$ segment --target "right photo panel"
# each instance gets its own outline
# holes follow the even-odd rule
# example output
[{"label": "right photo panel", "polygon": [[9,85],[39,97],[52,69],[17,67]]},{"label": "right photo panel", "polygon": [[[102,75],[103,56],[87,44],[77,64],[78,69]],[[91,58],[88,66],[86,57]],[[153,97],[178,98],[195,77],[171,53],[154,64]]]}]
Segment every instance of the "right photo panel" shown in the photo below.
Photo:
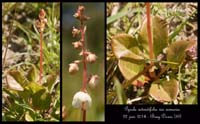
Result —
[{"label": "right photo panel", "polygon": [[106,104],[111,105],[117,104],[130,105],[186,105],[184,104],[197,105],[198,103],[197,62],[197,3],[178,3],[174,2],[170,3],[140,3],[136,2],[128,3],[113,3],[109,2],[106,7],[107,13],[107,27],[106,31],[107,35],[106,45],[106,63],[107,67],[106,72],[106,98],[107,96]]},{"label": "right photo panel", "polygon": [[105,47],[104,43],[105,35],[105,3],[68,3],[63,2],[62,5],[62,105],[62,121],[105,121],[104,117],[105,105],[105,99],[104,78],[105,80],[104,73],[104,60],[105,56],[104,55]]}]

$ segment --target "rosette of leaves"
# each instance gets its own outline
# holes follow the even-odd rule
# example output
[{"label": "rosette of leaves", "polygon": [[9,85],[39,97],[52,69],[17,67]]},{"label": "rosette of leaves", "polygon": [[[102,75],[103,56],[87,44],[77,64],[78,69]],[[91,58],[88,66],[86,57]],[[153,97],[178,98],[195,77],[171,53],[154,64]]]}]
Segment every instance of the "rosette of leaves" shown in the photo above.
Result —
[{"label": "rosette of leaves", "polygon": [[[36,110],[39,111],[48,111],[51,107],[56,108],[56,106],[60,103],[56,103],[55,100],[54,95],[51,95],[55,92],[56,84],[57,84],[56,80],[57,76],[54,74],[49,74],[49,75],[45,77],[46,82],[42,85],[38,83],[39,79],[39,70],[34,66],[36,65],[31,64],[31,66],[26,73],[23,69],[13,69],[8,71],[7,78],[8,88],[4,89],[5,92],[10,95],[11,99],[13,98],[15,100],[15,104],[12,104],[12,106],[16,106],[12,109],[17,109],[20,107],[16,104],[23,105],[24,110],[22,109],[18,111],[22,116],[24,112],[25,114],[25,120],[28,121],[33,121],[37,118],[36,115]],[[25,110],[29,110],[27,112],[23,111]],[[55,102],[54,104],[51,103]]]},{"label": "rosette of leaves", "polygon": [[[124,78],[128,81],[142,71],[143,71],[149,61],[160,62],[165,62],[164,66],[168,68],[173,70],[178,69],[185,59],[186,51],[188,49],[194,45],[196,41],[176,41],[172,42],[168,40],[170,36],[168,33],[167,21],[155,15],[152,19],[152,24],[151,24],[153,43],[153,52],[154,56],[153,60],[149,60],[149,47],[147,31],[147,20],[145,19],[139,31],[137,36],[133,36],[128,34],[118,34],[112,37],[112,43],[111,41],[112,50],[114,54],[118,60],[118,66]],[[176,78],[176,76],[170,76],[170,80],[161,79],[153,81],[150,87],[149,94],[154,100],[161,102],[170,102],[176,99],[178,94],[179,88],[179,83]],[[149,83],[147,79],[151,78],[144,73],[130,84],[138,85],[138,81],[144,85],[144,83]],[[162,60],[157,59],[160,54],[166,55],[166,59]],[[156,68],[161,70],[160,66],[157,64],[155,64]],[[164,49],[167,49],[165,54]]]}]

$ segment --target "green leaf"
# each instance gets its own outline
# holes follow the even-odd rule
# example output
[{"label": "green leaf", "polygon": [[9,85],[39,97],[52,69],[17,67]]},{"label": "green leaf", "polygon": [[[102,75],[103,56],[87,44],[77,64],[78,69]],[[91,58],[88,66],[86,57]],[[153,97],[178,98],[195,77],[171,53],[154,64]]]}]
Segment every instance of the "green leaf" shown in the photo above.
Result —
[{"label": "green leaf", "polygon": [[197,98],[198,100],[197,95],[191,94],[191,95],[185,98],[183,102],[183,104],[197,104]]},{"label": "green leaf", "polygon": [[128,13],[128,9],[130,5],[131,7],[132,3],[128,3],[124,8],[123,10],[114,15],[107,18],[107,24],[109,24],[120,18],[124,16]]},{"label": "green leaf", "polygon": [[48,89],[48,91],[50,91],[51,92],[53,88],[55,83],[56,83],[56,78],[58,77],[54,74],[51,74],[47,76],[47,83],[44,84],[47,85]]},{"label": "green leaf", "polygon": [[24,87],[27,82],[26,82],[25,78],[21,72],[17,70],[11,70],[7,73],[10,74],[17,82],[18,83],[23,87]]},{"label": "green leaf", "polygon": [[32,82],[28,84],[25,88],[26,90],[31,91],[32,94],[36,94],[35,93],[41,90],[45,90],[45,88],[39,84],[34,82]]},{"label": "green leaf", "polygon": [[112,49],[115,55],[118,59],[127,58],[131,59],[132,61],[139,62],[139,63],[143,61],[144,63],[144,57],[142,57],[142,53],[139,48],[137,42],[137,40],[133,37],[131,35],[125,34],[119,34],[117,35],[112,38],[112,42],[111,43]]},{"label": "green leaf", "polygon": [[162,102],[170,102],[174,101],[177,97],[179,90],[179,82],[175,79],[170,79],[169,81],[165,79],[162,79],[158,80],[152,83],[149,91],[150,96],[157,101]]},{"label": "green leaf", "polygon": [[51,103],[51,95],[49,93],[48,94],[44,88],[43,90],[41,90],[39,91],[32,95],[34,96],[32,98],[33,106],[34,107],[37,109],[41,110],[45,110],[49,108]]},{"label": "green leaf", "polygon": [[32,117],[30,115],[28,110],[25,114],[25,120],[29,122],[34,121]]},{"label": "green leaf", "polygon": [[186,51],[185,53],[185,51],[190,48],[195,44],[195,41],[177,41],[175,42],[168,47],[166,55],[167,55],[167,61],[178,63],[179,64],[174,65],[176,64],[168,64],[170,68],[171,67],[173,69],[179,68],[177,67],[182,63],[185,58]]},{"label": "green leaf", "polygon": [[186,23],[187,25],[187,20],[183,21],[180,25],[175,28],[177,29],[173,29],[175,30],[169,35],[169,43],[171,44],[172,41],[174,37],[176,37],[184,27],[185,25]]},{"label": "green leaf", "polygon": [[119,81],[117,77],[114,77],[113,80],[115,85],[114,86],[116,90],[118,101],[119,104],[126,104],[126,97],[122,86]]},{"label": "green leaf", "polygon": [[32,66],[29,70],[27,75],[27,79],[31,82],[37,82],[39,79],[39,74],[38,76],[39,73],[36,67],[34,66]]},{"label": "green leaf", "polygon": [[[118,59],[119,61],[118,65],[120,70],[122,74],[125,78],[125,79],[129,80],[135,75],[141,71],[143,70],[145,61],[143,55],[142,57],[142,53],[139,48],[137,42],[135,38],[130,35],[126,34],[120,34],[115,36],[114,36],[111,43],[112,49],[115,55]],[[144,77],[142,76],[138,78],[139,81],[144,82]]]},{"label": "green leaf", "polygon": [[[155,58],[161,53],[163,49],[167,47],[168,39],[168,33],[167,22],[164,20],[163,20],[159,17],[156,16],[152,18],[152,25],[151,30],[152,28],[153,45],[153,49],[155,57]],[[147,53],[148,55],[149,51],[149,44],[147,30],[147,19],[144,20],[146,21],[144,21],[139,33],[138,37],[138,41],[142,46]]]},{"label": "green leaf", "polygon": [[24,89],[12,76],[8,75],[7,75],[6,79],[8,84],[8,87],[13,90],[20,91],[24,91]]}]

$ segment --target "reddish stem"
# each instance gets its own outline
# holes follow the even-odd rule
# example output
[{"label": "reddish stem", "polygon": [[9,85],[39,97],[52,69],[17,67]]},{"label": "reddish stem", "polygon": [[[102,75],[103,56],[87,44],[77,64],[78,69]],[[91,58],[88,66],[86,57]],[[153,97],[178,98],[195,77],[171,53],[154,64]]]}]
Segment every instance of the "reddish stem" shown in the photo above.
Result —
[{"label": "reddish stem", "polygon": [[152,35],[151,26],[151,22],[150,7],[150,3],[148,2],[146,3],[146,7],[147,11],[146,9],[147,19],[147,30],[149,45],[149,53],[150,59],[151,61],[154,57],[153,52],[153,48]]},{"label": "reddish stem", "polygon": [[83,110],[83,122],[87,121],[86,120],[86,110]]},{"label": "reddish stem", "polygon": [[[82,91],[85,92],[86,91],[87,79],[87,72],[86,57],[86,53],[85,55],[86,51],[86,50],[85,46],[86,48],[85,41],[85,35],[83,21],[81,21],[81,29],[80,27],[81,35],[81,40],[83,47],[82,45],[83,59],[83,78],[82,87]],[[83,107],[82,109],[83,117],[83,122],[87,121],[86,120],[86,111]]]},{"label": "reddish stem", "polygon": [[43,66],[42,64],[43,60],[43,55],[42,44],[42,40],[43,32],[40,32],[40,82],[39,80],[40,84],[42,84],[42,80]]},{"label": "reddish stem", "polygon": [[85,91],[86,90],[87,78],[87,69],[86,60],[86,56],[85,52],[86,54],[85,41],[85,35],[83,22],[81,22],[81,30],[80,28],[81,32],[81,39],[83,47],[82,46],[83,54],[83,80],[82,87],[82,91]]}]

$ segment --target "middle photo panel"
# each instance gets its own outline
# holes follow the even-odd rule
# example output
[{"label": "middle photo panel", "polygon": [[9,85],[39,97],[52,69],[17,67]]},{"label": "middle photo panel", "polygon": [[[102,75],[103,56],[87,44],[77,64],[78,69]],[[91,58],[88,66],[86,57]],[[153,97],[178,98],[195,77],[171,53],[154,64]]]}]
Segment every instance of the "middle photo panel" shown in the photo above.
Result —
[{"label": "middle photo panel", "polygon": [[63,1],[62,8],[62,101],[62,117],[63,121],[104,121],[105,99],[105,94],[104,90],[105,84],[104,82],[105,64],[104,60],[105,56],[105,44],[104,46],[105,40],[105,2],[99,3],[64,3]]}]

